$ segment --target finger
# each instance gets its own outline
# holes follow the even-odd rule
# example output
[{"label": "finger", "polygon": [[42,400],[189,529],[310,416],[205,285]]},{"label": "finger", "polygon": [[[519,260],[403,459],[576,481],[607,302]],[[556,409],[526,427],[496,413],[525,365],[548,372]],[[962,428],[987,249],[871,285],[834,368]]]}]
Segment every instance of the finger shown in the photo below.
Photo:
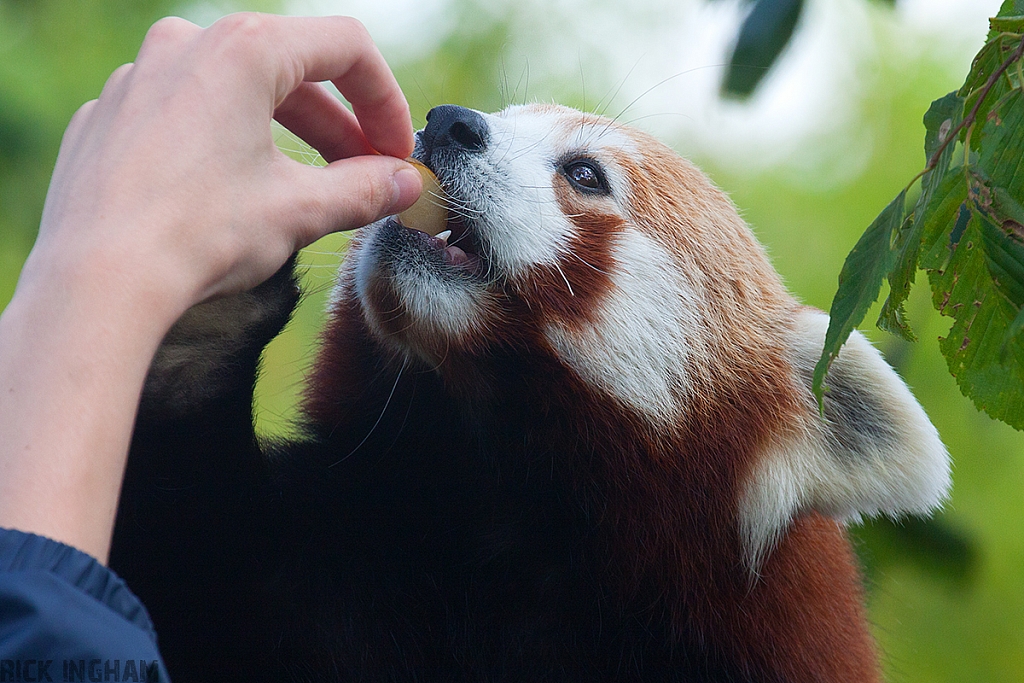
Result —
[{"label": "finger", "polygon": [[418,197],[422,189],[422,182],[418,172],[407,163],[389,156],[378,155],[354,157],[335,162],[323,168],[305,166],[286,159],[290,177],[278,183],[277,187],[289,187],[287,196],[280,197],[285,204],[283,215],[291,216],[298,231],[296,248],[302,247],[331,232],[353,229],[367,225],[380,218],[408,208]]},{"label": "finger", "polygon": [[[83,154],[82,147],[88,147],[89,137],[89,131],[93,124],[94,113],[99,101],[94,99],[83,104],[74,114],[66,127],[60,143],[58,161],[51,179],[51,188],[56,188],[62,183],[63,177],[62,169],[73,165],[75,160]],[[51,195],[57,196],[56,191],[52,189],[47,195],[47,203],[52,202]]]},{"label": "finger", "polygon": [[127,63],[122,65],[113,71],[104,84],[97,101],[97,106],[108,109],[115,108],[119,106],[127,89],[130,78],[135,69],[135,63]]},{"label": "finger", "polygon": [[374,150],[366,138],[354,114],[320,84],[304,82],[279,105],[274,113],[274,118],[285,127],[319,152],[326,161],[331,162],[354,156],[373,154]]},{"label": "finger", "polygon": [[[352,104],[354,113],[362,128],[364,135],[377,151],[383,154],[387,154],[405,159],[412,153],[414,145],[414,136],[408,104],[401,90],[391,94],[392,101],[378,101],[371,106],[367,106],[349,96],[343,84],[338,84],[340,90]],[[397,117],[402,123],[394,127],[378,116],[378,112],[383,109],[401,110],[402,114]]]},{"label": "finger", "polygon": [[304,81],[332,81],[351,104],[365,136],[372,147],[383,154],[404,158],[412,152],[413,134],[408,105],[391,71],[361,23],[354,19],[343,17],[286,17],[252,14],[238,14],[223,18],[210,28],[208,35],[211,41],[234,40],[243,45],[252,45],[258,35],[262,44],[275,47],[258,52],[266,61],[261,72],[270,75],[279,90],[277,101],[278,105]]},{"label": "finger", "polygon": [[136,61],[145,61],[151,58],[153,54],[164,54],[170,52],[176,52],[182,49],[184,45],[191,42],[202,33],[202,29],[197,25],[178,17],[166,17],[157,21],[151,26],[143,40]]},{"label": "finger", "polygon": [[65,130],[63,138],[62,146],[76,139],[83,129],[87,127],[93,111],[99,102],[95,99],[86,102],[74,113]]},{"label": "finger", "polygon": [[134,63],[130,62],[122,65],[114,70],[108,78],[101,92],[101,97],[105,96],[110,97],[110,93],[120,89],[128,78],[134,68]]}]

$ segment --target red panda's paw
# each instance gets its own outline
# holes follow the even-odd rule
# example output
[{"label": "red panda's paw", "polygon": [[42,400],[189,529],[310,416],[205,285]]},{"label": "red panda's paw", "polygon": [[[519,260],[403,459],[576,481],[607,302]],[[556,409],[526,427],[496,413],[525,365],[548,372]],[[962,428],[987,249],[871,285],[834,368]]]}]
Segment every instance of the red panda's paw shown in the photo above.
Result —
[{"label": "red panda's paw", "polygon": [[211,401],[231,398],[239,394],[251,395],[258,360],[264,346],[277,335],[288,321],[301,294],[294,276],[294,256],[272,277],[252,290],[198,304],[187,311],[166,335],[155,357],[146,380],[140,406],[140,419],[159,421],[179,418],[205,410]]}]

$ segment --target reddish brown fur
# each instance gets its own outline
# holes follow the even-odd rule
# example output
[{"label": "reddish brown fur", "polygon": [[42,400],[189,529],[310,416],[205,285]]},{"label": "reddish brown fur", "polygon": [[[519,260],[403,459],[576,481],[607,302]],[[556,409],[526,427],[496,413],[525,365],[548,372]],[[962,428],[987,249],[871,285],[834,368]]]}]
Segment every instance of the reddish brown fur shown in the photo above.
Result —
[{"label": "reddish brown fur", "polygon": [[[694,392],[705,400],[690,407],[690,421],[678,461],[689,463],[690,471],[682,474],[685,481],[703,481],[718,490],[713,505],[729,512],[714,520],[714,528],[704,539],[708,560],[686,570],[697,578],[698,591],[708,590],[704,619],[725,640],[732,640],[738,657],[748,657],[754,670],[768,665],[791,668],[785,679],[873,681],[878,679],[875,650],[867,629],[858,574],[844,530],[836,522],[814,515],[797,519],[767,563],[749,593],[744,593],[742,576],[722,574],[729,565],[742,575],[742,551],[736,538],[738,495],[767,437],[787,431],[791,416],[801,409],[778,332],[786,328],[794,303],[728,199],[699,172],[656,141],[636,133],[644,153],[639,163],[623,154],[616,161],[630,172],[634,221],[679,258],[691,281],[700,283],[707,301],[707,334],[719,337],[710,347],[722,355],[708,364],[705,385]],[[675,552],[682,555],[693,538],[679,536],[666,527],[663,537],[680,545]],[[708,480],[709,472],[720,471],[714,482]]]},{"label": "reddish brown fur", "polygon": [[521,281],[515,283],[517,293],[528,305],[538,324],[558,322],[577,329],[592,320],[602,298],[608,295],[612,288],[611,275],[616,265],[611,252],[611,241],[621,233],[625,222],[621,217],[612,213],[598,213],[576,204],[564,179],[555,175],[556,195],[564,213],[568,216],[577,230],[567,249],[567,253],[560,258],[557,266],[537,266]]},{"label": "reddish brown fur", "polygon": [[[558,360],[545,338],[542,326],[554,321],[574,329],[588,324],[603,298],[612,294],[613,244],[628,219],[580,199],[556,176],[556,196],[579,233],[557,268],[539,267],[500,293],[501,312],[486,338],[448,352],[436,370],[453,393],[481,397],[474,387],[504,375],[488,366],[487,355],[499,349],[504,363],[513,351],[515,386],[495,386],[484,392],[488,401],[514,401],[517,416],[556,451],[572,455],[556,465],[599,530],[598,550],[620,606],[654,622],[667,617],[678,640],[706,645],[712,665],[767,681],[877,681],[876,655],[866,625],[858,574],[843,528],[816,513],[797,518],[755,578],[745,562],[738,521],[738,496],[756,458],[772,435],[781,433],[800,406],[778,334],[795,304],[723,194],[709,184],[700,173],[648,138],[639,136],[643,159],[621,155],[617,160],[632,180],[631,224],[664,244],[705,297],[709,347],[718,355],[699,364],[685,418],[674,430],[656,429],[616,399],[597,392]],[[385,366],[398,366],[369,335],[357,302],[343,297],[334,312],[312,381],[307,409],[315,425],[343,424]],[[378,291],[379,300],[398,306],[397,297]],[[396,324],[406,324],[396,309]]]},{"label": "reddish brown fur", "polygon": [[[626,611],[649,605],[638,617],[657,621],[667,615],[679,639],[712,644],[720,656],[747,672],[777,672],[770,680],[839,681],[877,681],[874,649],[866,628],[857,573],[844,531],[833,521],[814,515],[798,519],[753,582],[744,560],[737,529],[735,493],[747,461],[755,454],[759,439],[781,416],[772,412],[777,400],[765,395],[763,378],[710,402],[675,434],[657,433],[611,399],[594,393],[550,357],[542,355],[523,367],[523,381],[536,391],[535,405],[527,410],[529,422],[549,421],[535,436],[574,457],[559,465],[602,530],[600,544],[610,582],[619,587],[618,604]],[[352,303],[341,303],[321,354],[308,408],[318,425],[342,425],[368,396],[386,389],[390,379],[376,380],[377,390],[366,388],[381,371],[380,365],[363,365],[377,353]],[[445,378],[457,384],[466,359],[455,359],[442,370]],[[395,430],[391,422],[379,429]]]}]

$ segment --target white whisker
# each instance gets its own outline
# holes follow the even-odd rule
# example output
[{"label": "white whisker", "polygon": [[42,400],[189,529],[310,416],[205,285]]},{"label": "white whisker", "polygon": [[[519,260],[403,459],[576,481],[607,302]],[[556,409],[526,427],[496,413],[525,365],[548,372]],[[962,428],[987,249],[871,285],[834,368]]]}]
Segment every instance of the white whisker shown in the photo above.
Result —
[{"label": "white whisker", "polygon": [[553,265],[558,271],[561,275],[568,288],[569,293],[573,298],[575,295],[571,285],[568,279],[558,263],[557,262]]},{"label": "white whisker", "polygon": [[577,254],[573,252],[567,252],[572,256],[590,268],[604,275],[611,275],[603,270],[591,264]]},{"label": "white whisker", "polygon": [[397,388],[399,382],[408,364],[408,360],[405,359],[401,368],[400,368],[390,393],[376,421],[369,431],[359,444],[346,455],[327,467],[332,468],[350,457],[363,446],[373,433],[383,418]]}]

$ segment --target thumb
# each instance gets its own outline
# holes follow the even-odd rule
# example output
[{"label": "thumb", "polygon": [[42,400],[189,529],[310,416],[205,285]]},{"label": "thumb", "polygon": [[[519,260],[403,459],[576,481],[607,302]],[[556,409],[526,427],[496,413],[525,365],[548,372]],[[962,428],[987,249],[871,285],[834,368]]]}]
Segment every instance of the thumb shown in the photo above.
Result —
[{"label": "thumb", "polygon": [[419,172],[408,163],[397,158],[381,155],[351,157],[333,162],[325,167],[313,167],[294,162],[293,171],[298,178],[289,179],[295,191],[290,193],[288,212],[301,228],[299,248],[329,233],[362,227],[383,217],[403,211],[414,203],[422,191],[422,182]]}]

